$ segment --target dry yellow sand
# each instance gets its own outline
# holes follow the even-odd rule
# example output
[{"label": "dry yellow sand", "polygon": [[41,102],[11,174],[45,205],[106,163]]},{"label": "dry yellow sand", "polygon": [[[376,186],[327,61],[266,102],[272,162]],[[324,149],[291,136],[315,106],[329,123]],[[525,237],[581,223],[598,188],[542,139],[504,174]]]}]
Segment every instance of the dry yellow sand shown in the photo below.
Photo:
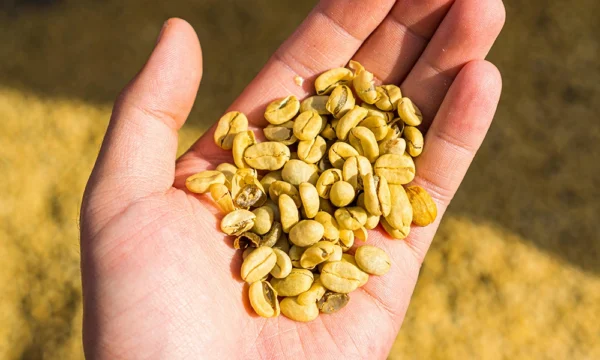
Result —
[{"label": "dry yellow sand", "polygon": [[[520,2],[507,0],[508,24],[491,57],[504,73],[504,94],[496,122],[441,227],[425,263],[407,317],[390,358],[425,359],[600,359],[600,268],[599,177],[600,130],[596,119],[600,111],[599,24],[594,15],[600,11],[600,3],[594,0],[575,0],[570,6],[540,1]],[[81,359],[81,299],[77,218],[81,196],[110,114],[112,99],[143,62],[165,17],[176,15],[187,17],[200,33],[205,55],[205,77],[194,111],[180,138],[180,152],[189,146],[243,88],[275,48],[301,20],[315,1],[169,1],[150,8],[142,0],[118,1],[65,0],[48,8],[20,7],[12,14],[0,12],[0,187],[0,359]]]}]

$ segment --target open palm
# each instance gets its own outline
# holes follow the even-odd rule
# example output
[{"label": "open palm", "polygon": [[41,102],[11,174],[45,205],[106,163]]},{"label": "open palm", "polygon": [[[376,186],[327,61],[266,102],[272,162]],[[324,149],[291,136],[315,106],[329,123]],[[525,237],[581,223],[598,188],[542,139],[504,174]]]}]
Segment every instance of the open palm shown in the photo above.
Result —
[{"label": "open palm", "polygon": [[[404,317],[423,260],[440,220],[426,228],[413,228],[408,240],[394,241],[379,231],[371,231],[368,241],[387,250],[393,260],[392,270],[385,276],[371,278],[366,286],[351,294],[350,304],[338,313],[322,316],[310,323],[296,323],[284,317],[265,319],[255,315],[247,302],[247,287],[239,276],[241,257],[218,230],[218,212],[208,199],[184,191],[185,177],[229,160],[229,154],[213,145],[211,130],[176,162],[177,131],[184,123],[193,103],[202,74],[200,45],[192,28],[182,20],[172,19],[166,23],[150,60],[119,97],[100,153],[85,194],[81,215],[81,237],[84,298],[84,344],[88,358],[245,358],[320,358],[369,359],[386,357]],[[323,0],[289,39],[281,47],[230,108],[247,114],[253,129],[266,125],[261,112],[271,100],[291,94],[302,98],[312,92],[312,80],[324,70],[345,65],[352,58],[360,62],[382,82],[400,85],[404,94],[421,107],[425,118],[426,148],[416,162],[417,176],[414,182],[426,188],[434,198],[442,215],[459,185],[490,124],[498,102],[501,85],[500,75],[494,66],[483,60],[504,23],[504,9],[500,0],[377,0]],[[293,81],[297,75],[308,80],[300,87]]]}]

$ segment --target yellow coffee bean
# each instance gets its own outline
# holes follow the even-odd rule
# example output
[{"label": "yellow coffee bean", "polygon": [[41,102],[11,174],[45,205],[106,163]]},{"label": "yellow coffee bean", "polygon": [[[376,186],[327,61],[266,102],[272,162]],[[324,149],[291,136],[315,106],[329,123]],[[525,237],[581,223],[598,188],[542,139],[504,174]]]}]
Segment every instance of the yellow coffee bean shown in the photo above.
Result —
[{"label": "yellow coffee bean", "polygon": [[295,96],[288,96],[283,98],[278,99],[272,102],[267,106],[264,116],[267,121],[272,124],[277,125],[282,124],[288,121],[293,119],[297,114],[300,107],[300,103]]},{"label": "yellow coffee bean", "polygon": [[437,216],[437,206],[428,192],[422,187],[414,185],[415,186],[410,186],[405,189],[409,200],[413,210],[413,223],[418,226],[426,226],[434,222]]},{"label": "yellow coffee bean", "polygon": [[265,142],[261,143],[258,143],[247,148],[246,149],[243,156],[243,160],[251,167],[258,170],[276,170],[281,169],[290,158],[291,155],[288,147],[278,142]]},{"label": "yellow coffee bean", "polygon": [[312,164],[317,163],[326,153],[327,149],[327,145],[324,139],[320,136],[316,136],[314,139],[310,140],[300,141],[298,144],[297,153],[299,159],[307,163]]},{"label": "yellow coffee bean", "polygon": [[220,171],[212,170],[206,170],[191,176],[186,179],[186,187],[190,192],[197,193],[204,193],[208,191],[211,185],[216,184],[224,184],[226,180],[225,176]]},{"label": "yellow coffee bean", "polygon": [[258,281],[251,284],[249,288],[249,297],[250,303],[255,312],[262,317],[269,318],[278,316],[280,313],[279,303],[277,297],[277,293],[268,281]]},{"label": "yellow coffee bean", "polygon": [[326,109],[326,104],[329,98],[329,95],[318,95],[316,96],[311,96],[307,98],[301,102],[300,111],[301,112],[312,110],[316,112],[321,115],[328,115],[331,113]]},{"label": "yellow coffee bean", "polygon": [[374,164],[374,170],[375,174],[381,177],[385,177],[389,185],[390,184],[396,184],[400,185],[409,183],[415,178],[415,165],[413,159],[407,154],[400,155],[394,154],[386,154],[379,157]]},{"label": "yellow coffee bean", "polygon": [[422,123],[423,119],[422,113],[418,107],[408,98],[404,96],[400,101],[398,105],[398,115],[406,125],[414,126],[418,126]]},{"label": "yellow coffee bean", "polygon": [[351,70],[344,68],[335,68],[327,71],[318,76],[315,82],[315,88],[317,95],[323,95],[328,94],[332,92],[336,86],[340,85],[344,85],[348,84],[352,80],[354,76]]},{"label": "yellow coffee bean", "polygon": [[422,153],[424,144],[424,140],[423,135],[418,128],[411,126],[406,126],[403,133],[403,136],[406,141],[406,149],[409,154],[413,157],[417,157]]},{"label": "yellow coffee bean", "polygon": [[336,118],[340,118],[346,114],[349,111],[354,108],[355,104],[355,100],[351,90],[348,86],[342,85],[338,85],[333,91],[330,96],[326,105],[327,110]]},{"label": "yellow coffee bean", "polygon": [[337,138],[340,140],[346,140],[347,137],[350,130],[357,126],[359,123],[367,117],[368,111],[360,106],[356,106],[349,111],[343,116],[339,120],[335,127]]},{"label": "yellow coffee bean", "polygon": [[374,104],[378,98],[378,94],[375,88],[373,78],[374,78],[373,74],[368,71],[359,63],[355,61],[350,61],[349,67],[355,71],[353,82],[353,86],[356,92],[358,97],[368,104]]},{"label": "yellow coffee bean", "polygon": [[358,126],[350,130],[348,140],[352,146],[356,149],[359,154],[364,156],[371,162],[375,162],[379,156],[379,147],[374,135],[372,131],[365,127]]},{"label": "yellow coffee bean", "polygon": [[225,150],[231,150],[233,145],[233,140],[236,134],[240,132],[248,130],[248,121],[246,117],[243,113],[235,111],[227,113],[220,118],[214,133],[214,141],[216,145]]},{"label": "yellow coffee bean", "polygon": [[319,310],[316,303],[311,303],[306,305],[302,305],[298,302],[296,297],[286,297],[280,302],[281,313],[288,318],[295,321],[304,322],[309,322],[317,318],[319,314]]},{"label": "yellow coffee bean", "polygon": [[398,104],[402,97],[401,91],[399,87],[394,85],[384,85],[382,86],[378,86],[376,89],[378,95],[378,99],[375,104],[376,107],[384,111],[392,111],[397,110]]}]

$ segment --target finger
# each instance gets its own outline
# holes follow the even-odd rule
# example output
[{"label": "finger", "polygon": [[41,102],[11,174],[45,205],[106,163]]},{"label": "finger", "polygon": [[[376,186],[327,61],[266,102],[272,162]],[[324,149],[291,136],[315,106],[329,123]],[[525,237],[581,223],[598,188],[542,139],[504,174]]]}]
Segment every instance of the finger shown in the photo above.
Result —
[{"label": "finger", "polygon": [[431,123],[451,84],[463,65],[471,61],[484,59],[498,35],[504,23],[505,17],[505,10],[501,0],[457,0],[452,6],[423,53],[401,86],[404,94],[412,99],[421,109],[427,126]]},{"label": "finger", "polygon": [[[263,114],[267,104],[277,98],[294,95],[300,98],[314,92],[313,85],[314,78],[322,72],[334,67],[344,66],[355,53],[364,41],[376,28],[385,17],[394,4],[393,0],[364,1],[360,0],[323,0],[317,5],[300,26],[282,45],[269,60],[261,71],[229,108],[246,114],[253,127],[263,127],[266,123]],[[201,169],[208,163],[200,159],[227,159],[230,155],[214,146],[213,139],[214,125],[179,161],[176,185],[194,169]],[[294,79],[297,75],[305,80],[302,86],[297,85]]]},{"label": "finger", "polygon": [[165,23],[154,50],[143,68],[121,93],[114,107],[112,117],[87,189],[91,196],[87,201],[99,201],[101,206],[106,203],[116,204],[112,212],[138,198],[157,192],[165,191],[172,185],[177,145],[177,130],[183,125],[193,104],[201,77],[201,52],[198,39],[192,27],[185,21],[178,19],[171,19]]},{"label": "finger", "polygon": [[372,231],[368,243],[381,247],[389,254],[392,260],[392,267],[388,276],[371,278],[364,290],[380,303],[395,319],[402,318],[418,276],[419,269],[442,217],[464,176],[490,125],[496,109],[501,89],[501,77],[495,66],[485,61],[475,61],[466,65],[459,74],[450,89],[435,120],[426,136],[424,152],[416,160],[417,176],[414,183],[424,187],[432,196],[438,207],[438,216],[435,222],[427,227],[412,227],[409,237],[404,240],[392,240],[382,232]]},{"label": "finger", "polygon": [[429,1],[415,0],[402,0],[397,2],[389,14],[377,29],[365,42],[353,58],[374,74],[376,78],[387,84],[399,84],[405,77],[418,59],[449,9],[454,0],[433,0]]}]

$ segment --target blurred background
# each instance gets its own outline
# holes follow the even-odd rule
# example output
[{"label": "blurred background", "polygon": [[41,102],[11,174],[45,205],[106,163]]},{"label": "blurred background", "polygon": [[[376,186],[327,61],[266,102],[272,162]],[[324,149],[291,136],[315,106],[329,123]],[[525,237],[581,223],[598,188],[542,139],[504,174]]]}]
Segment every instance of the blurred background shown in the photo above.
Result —
[{"label": "blurred background", "polygon": [[[489,57],[501,70],[504,80],[502,100],[492,128],[446,216],[423,267],[414,297],[389,359],[600,359],[600,127],[597,120],[600,113],[600,1],[594,0],[553,1],[549,0],[506,0],[507,24]],[[180,136],[180,154],[214,122],[315,4],[316,0],[206,0],[202,1],[174,0],[149,3],[141,0],[5,0],[0,7],[0,287],[0,359],[82,359],[81,334],[82,309],[79,271],[78,214],[85,183],[91,170],[117,93],[141,67],[151,50],[163,21],[170,16],[184,17],[195,27],[203,44],[204,76],[194,109]]]}]

